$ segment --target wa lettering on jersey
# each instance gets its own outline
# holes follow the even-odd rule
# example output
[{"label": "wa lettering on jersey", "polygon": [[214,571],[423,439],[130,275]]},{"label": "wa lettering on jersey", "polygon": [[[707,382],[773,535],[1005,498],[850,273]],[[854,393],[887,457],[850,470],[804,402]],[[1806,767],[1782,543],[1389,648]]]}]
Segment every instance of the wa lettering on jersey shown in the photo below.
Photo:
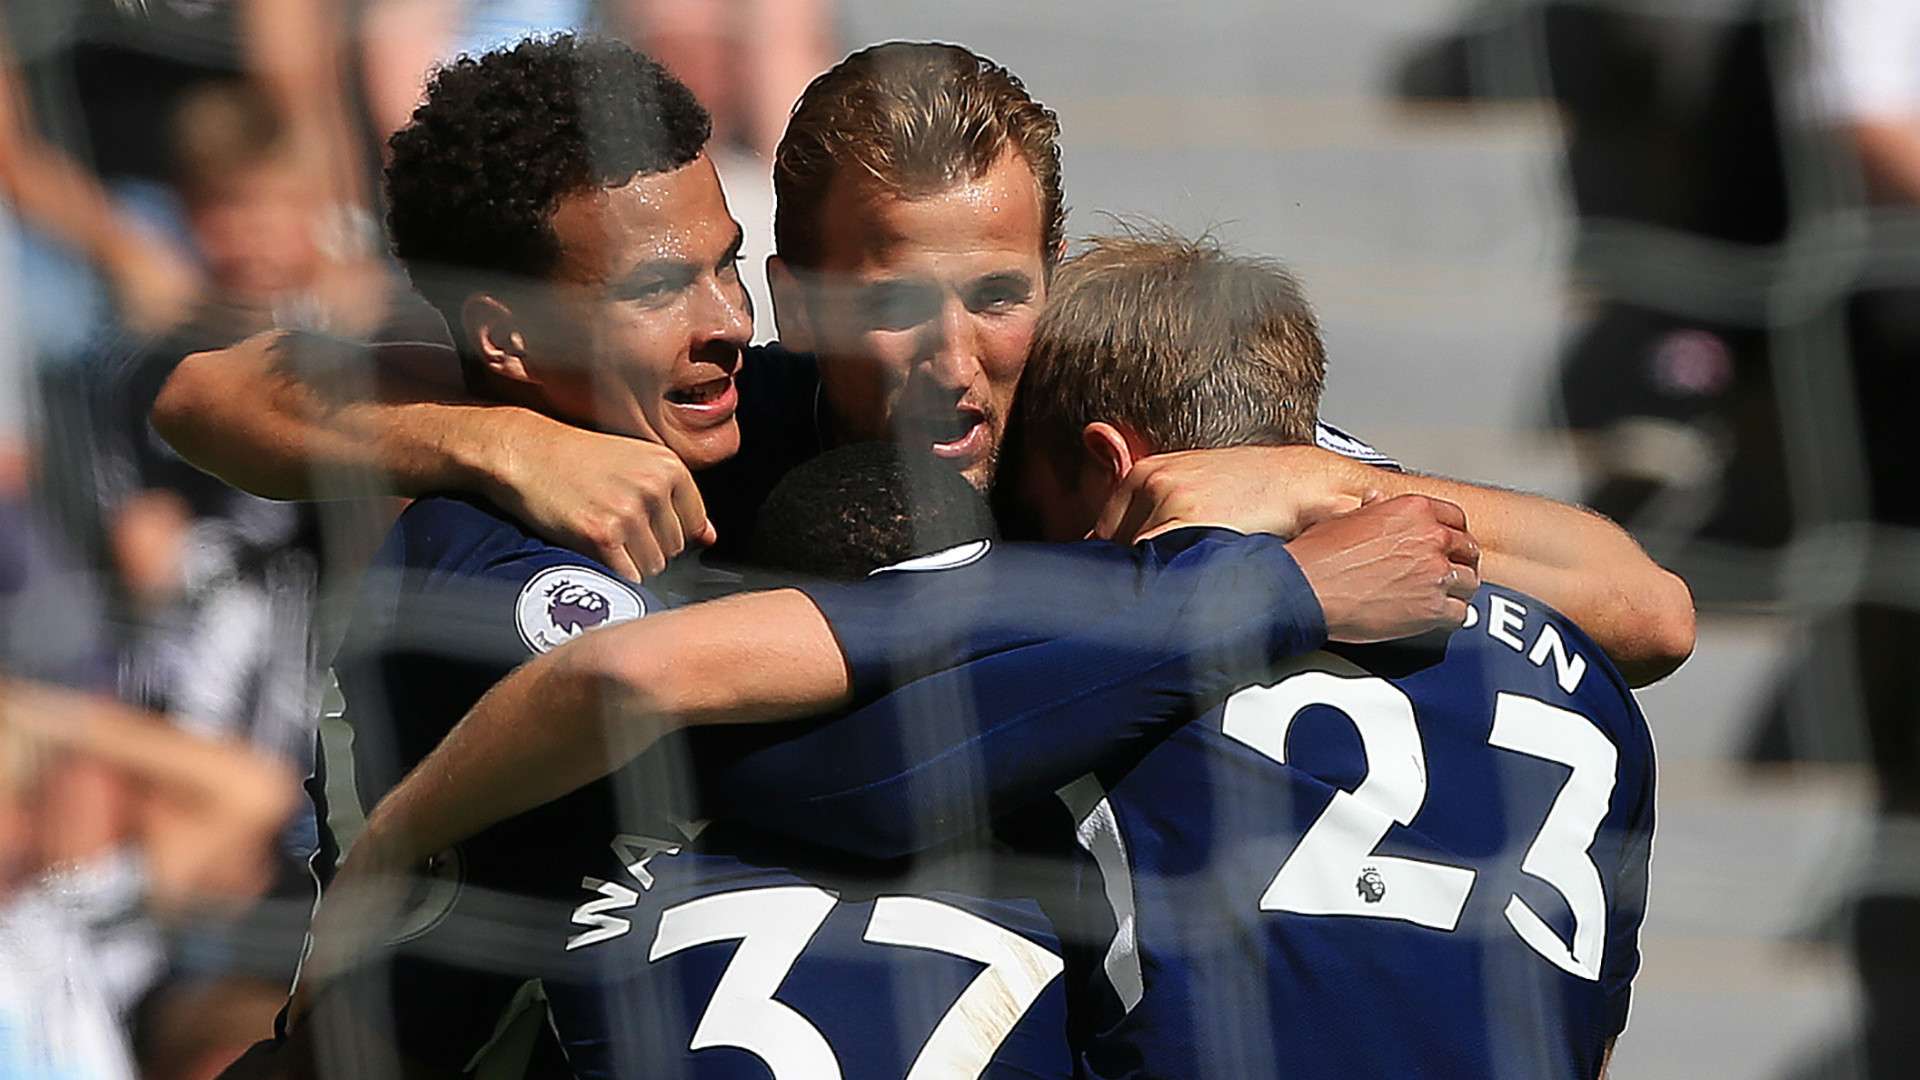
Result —
[{"label": "wa lettering on jersey", "polygon": [[[316,774],[308,784],[317,806],[322,842],[313,867],[323,885],[372,805],[438,743],[487,689],[521,663],[582,633],[635,618],[665,606],[662,597],[633,585],[594,561],[544,542],[484,503],[451,497],[417,500],[399,517],[369,568],[335,671],[341,693],[337,716],[323,721]],[[543,963],[540,934],[571,897],[577,858],[597,848],[615,820],[613,787],[603,783],[495,827],[437,858],[410,896],[389,963],[347,990],[391,1031],[402,1051],[423,1062],[454,1070],[465,1068],[494,1035],[503,1012]]]},{"label": "wa lettering on jersey", "polygon": [[638,1076],[671,1080],[831,1080],[842,1077],[1071,1077],[1075,1073],[1067,1033],[1063,948],[1037,897],[1043,890],[1024,880],[1028,863],[1010,859],[991,837],[965,837],[943,850],[893,864],[851,860],[717,824],[684,843],[628,836],[616,839],[602,870],[584,881],[598,896],[574,911],[564,977],[545,980],[553,1022],[574,1073],[585,1080]]},{"label": "wa lettering on jersey", "polygon": [[1130,768],[1100,775],[1100,802],[1122,857],[1102,862],[1109,876],[1082,903],[1113,908],[1129,956],[1128,979],[1093,971],[1082,986],[1105,1013],[1083,1056],[1091,1076],[1340,1077],[1417,1075],[1544,1078],[1597,1076],[1606,1042],[1624,1028],[1644,909],[1653,820],[1654,764],[1650,732],[1625,685],[1590,639],[1539,601],[1490,586],[1475,598],[1467,626],[1443,640],[1331,649],[1293,663],[1162,742]]}]

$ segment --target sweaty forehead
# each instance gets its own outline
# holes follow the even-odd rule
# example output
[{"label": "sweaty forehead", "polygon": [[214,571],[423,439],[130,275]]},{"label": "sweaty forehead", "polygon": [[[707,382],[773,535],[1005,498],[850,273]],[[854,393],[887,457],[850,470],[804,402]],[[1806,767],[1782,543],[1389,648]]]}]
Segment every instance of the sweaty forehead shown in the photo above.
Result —
[{"label": "sweaty forehead", "polygon": [[1011,149],[981,176],[929,195],[908,197],[891,192],[877,182],[845,170],[834,180],[821,206],[821,270],[867,275],[937,269],[942,264],[962,264],[979,269],[1040,269],[1043,234],[1040,192],[1029,167]]},{"label": "sweaty forehead", "polygon": [[715,168],[704,154],[673,172],[638,175],[619,187],[596,188],[562,197],[553,217],[560,257],[557,276],[564,280],[595,282],[617,278],[641,262],[659,260],[703,263],[717,258],[734,239],[735,230]]}]

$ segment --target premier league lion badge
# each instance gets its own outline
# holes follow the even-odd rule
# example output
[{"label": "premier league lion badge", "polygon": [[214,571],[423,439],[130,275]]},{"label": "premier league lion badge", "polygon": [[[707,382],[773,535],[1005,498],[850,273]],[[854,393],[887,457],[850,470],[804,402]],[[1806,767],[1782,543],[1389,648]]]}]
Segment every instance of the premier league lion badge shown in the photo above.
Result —
[{"label": "premier league lion badge", "polygon": [[517,625],[523,641],[535,652],[545,653],[585,632],[606,625],[636,619],[645,613],[645,605],[635,590],[605,574],[582,566],[564,566],[545,569],[527,582],[517,599]]}]

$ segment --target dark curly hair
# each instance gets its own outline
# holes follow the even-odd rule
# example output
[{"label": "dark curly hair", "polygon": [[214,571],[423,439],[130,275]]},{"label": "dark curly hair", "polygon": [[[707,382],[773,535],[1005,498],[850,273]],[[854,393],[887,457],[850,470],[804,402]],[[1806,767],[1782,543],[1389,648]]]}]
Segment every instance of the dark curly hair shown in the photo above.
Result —
[{"label": "dark curly hair", "polygon": [[672,171],[694,161],[710,138],[710,116],[686,86],[654,60],[614,40],[559,34],[456,60],[438,69],[408,124],[391,138],[386,180],[393,247],[418,291],[443,314],[459,340],[460,306],[470,292],[502,277],[540,280],[552,273],[560,253],[551,220],[562,197],[594,188],[619,186],[637,175]]},{"label": "dark curly hair", "polygon": [[890,441],[853,444],[828,451],[792,469],[774,489],[758,513],[748,563],[759,571],[838,580],[856,580],[879,568],[976,539],[996,537],[994,519],[986,501],[960,473],[927,452],[908,450]]}]

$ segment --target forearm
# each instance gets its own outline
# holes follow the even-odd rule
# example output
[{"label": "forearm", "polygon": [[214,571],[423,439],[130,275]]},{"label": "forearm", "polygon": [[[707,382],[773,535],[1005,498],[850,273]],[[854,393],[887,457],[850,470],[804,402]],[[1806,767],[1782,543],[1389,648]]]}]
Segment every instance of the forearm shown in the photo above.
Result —
[{"label": "forearm", "polygon": [[[566,648],[527,664],[494,686],[431,753],[382,799],[368,819],[364,836],[394,852],[394,862],[410,863],[445,849],[501,821],[574,791],[619,767],[606,724],[613,719],[605,709],[605,688]],[[649,710],[639,695],[627,697],[623,744],[638,749],[647,741]]]},{"label": "forearm", "polygon": [[1271,662],[1321,647],[1326,627],[1312,589],[1284,550],[1277,546],[1219,562],[1202,579],[1173,576],[1138,604],[1089,622],[1076,634],[979,657],[898,688],[869,705],[769,746],[757,747],[703,774],[712,817],[734,817],[779,834],[873,858],[894,858],[925,848],[1052,794],[1057,788],[1107,764],[1137,754],[1225,696],[1264,677]]},{"label": "forearm", "polygon": [[1419,493],[1461,505],[1482,552],[1481,577],[1537,596],[1571,618],[1596,641],[1633,685],[1645,685],[1669,674],[1691,654],[1695,633],[1692,595],[1683,581],[1653,562],[1626,532],[1600,515],[1548,499],[1425,475],[1373,472],[1364,483],[1390,494]]},{"label": "forearm", "polygon": [[254,337],[225,349],[188,356],[171,374],[154,405],[153,426],[187,460],[236,487],[267,498],[310,499],[345,493],[413,496],[446,489],[488,494],[512,445],[513,432],[550,421],[526,410],[469,400],[442,383],[395,371],[355,369],[342,356],[314,365],[296,362],[294,348],[343,348],[279,333]]},{"label": "forearm", "polygon": [[570,793],[624,766],[669,731],[688,726],[801,718],[846,704],[849,678],[825,619],[804,596],[791,590],[739,596],[602,629],[533,660],[497,684],[425,759],[376,807],[366,826],[388,857],[404,861],[426,857],[501,821]]}]

